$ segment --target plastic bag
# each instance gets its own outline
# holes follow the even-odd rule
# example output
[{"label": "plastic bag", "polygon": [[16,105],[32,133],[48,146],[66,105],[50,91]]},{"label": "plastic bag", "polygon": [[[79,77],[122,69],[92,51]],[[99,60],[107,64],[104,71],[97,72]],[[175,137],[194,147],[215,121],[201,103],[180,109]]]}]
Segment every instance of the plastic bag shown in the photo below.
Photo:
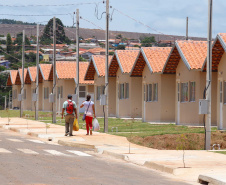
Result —
[{"label": "plastic bag", "polygon": [[99,131],[100,129],[100,127],[97,119],[95,118],[93,122],[93,130],[95,131]]},{"label": "plastic bag", "polygon": [[79,120],[75,119],[73,125],[73,129],[74,131],[78,131],[79,130],[79,126],[78,121]]}]

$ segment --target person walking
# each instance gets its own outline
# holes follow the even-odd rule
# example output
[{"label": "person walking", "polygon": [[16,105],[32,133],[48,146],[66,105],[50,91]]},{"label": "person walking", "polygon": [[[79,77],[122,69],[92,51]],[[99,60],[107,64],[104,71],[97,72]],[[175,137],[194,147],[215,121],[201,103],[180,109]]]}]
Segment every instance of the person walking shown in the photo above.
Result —
[{"label": "person walking", "polygon": [[95,102],[91,101],[91,97],[92,96],[88,95],[87,94],[86,101],[84,101],[80,107],[81,108],[83,108],[84,106],[85,110],[84,114],[86,114],[85,121],[86,121],[86,125],[87,133],[86,135],[90,135],[88,134],[92,135],[92,125],[93,115],[95,119],[96,117],[95,112],[95,108],[94,103]]},{"label": "person walking", "polygon": [[62,120],[65,113],[65,136],[70,135],[68,136],[73,136],[72,131],[73,133],[73,128],[74,118],[76,117],[77,120],[77,107],[74,101],[72,101],[72,95],[68,95],[68,100],[63,103],[62,114]]}]

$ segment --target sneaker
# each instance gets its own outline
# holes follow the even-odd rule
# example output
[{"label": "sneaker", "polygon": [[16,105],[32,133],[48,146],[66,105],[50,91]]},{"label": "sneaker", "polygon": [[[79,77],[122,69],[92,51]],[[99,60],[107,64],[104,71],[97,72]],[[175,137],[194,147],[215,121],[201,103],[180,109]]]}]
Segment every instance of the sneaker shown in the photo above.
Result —
[{"label": "sneaker", "polygon": [[73,136],[73,134],[71,134],[68,136]]},{"label": "sneaker", "polygon": [[65,133],[65,136],[68,136],[69,133]]},{"label": "sneaker", "polygon": [[90,135],[92,135],[92,130],[90,130]]}]

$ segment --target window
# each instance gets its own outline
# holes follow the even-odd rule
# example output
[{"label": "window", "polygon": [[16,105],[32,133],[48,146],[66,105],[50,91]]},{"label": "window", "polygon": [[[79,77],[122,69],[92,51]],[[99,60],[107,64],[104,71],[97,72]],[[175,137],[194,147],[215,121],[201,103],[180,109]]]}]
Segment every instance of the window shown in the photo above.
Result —
[{"label": "window", "polygon": [[158,101],[158,85],[156,82],[153,86],[153,101]]},{"label": "window", "polygon": [[13,99],[17,99],[17,90],[14,90],[13,93]]},{"label": "window", "polygon": [[26,89],[24,89],[23,96],[24,99],[26,99]]},{"label": "window", "polygon": [[223,91],[222,82],[220,82],[220,103],[224,102],[223,101]]},{"label": "window", "polygon": [[153,101],[152,100],[152,84],[148,84],[150,85],[147,85],[147,96],[146,100],[149,102]]},{"label": "window", "polygon": [[129,83],[125,83],[125,99],[128,99],[129,97]]},{"label": "window", "polygon": [[86,86],[79,86],[79,97],[84,98],[86,97]]},{"label": "window", "polygon": [[49,88],[47,87],[45,88],[44,89],[44,99],[48,99],[49,97]]},{"label": "window", "polygon": [[97,100],[100,100],[100,94],[101,96],[104,92],[104,86],[97,86],[97,98],[96,96]]},{"label": "window", "polygon": [[190,82],[190,102],[195,102],[195,82]]},{"label": "window", "polygon": [[226,104],[226,82],[224,80],[223,84],[224,82],[224,90],[223,88],[224,92],[224,104]]},{"label": "window", "polygon": [[120,99],[124,99],[124,84],[120,84]]},{"label": "window", "polygon": [[181,102],[187,102],[188,100],[188,83],[181,83]]},{"label": "window", "polygon": [[59,87],[57,89],[57,99],[59,99],[59,94],[61,99],[62,97],[63,99],[63,86]]}]

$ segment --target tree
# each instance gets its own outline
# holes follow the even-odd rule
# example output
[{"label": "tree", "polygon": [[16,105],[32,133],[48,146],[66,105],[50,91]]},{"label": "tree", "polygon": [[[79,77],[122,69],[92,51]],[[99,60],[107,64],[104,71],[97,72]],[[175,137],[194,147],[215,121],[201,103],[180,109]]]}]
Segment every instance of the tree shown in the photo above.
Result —
[{"label": "tree", "polygon": [[[17,51],[21,50],[22,46],[23,38],[23,33],[21,32],[22,33],[18,33],[16,37],[16,39],[14,43],[15,44],[19,45],[18,46],[17,48],[16,46],[16,51]],[[25,44],[26,46],[30,46],[30,42],[27,36],[25,34]]]},{"label": "tree", "polygon": [[7,50],[6,48],[7,52],[8,53],[12,52],[13,47],[12,46],[12,41],[10,33],[8,33],[7,36],[6,44],[7,46]]},{"label": "tree", "polygon": [[151,47],[153,43],[157,42],[155,41],[155,37],[153,36],[149,37],[145,36],[141,37],[140,38],[141,42],[141,46],[144,47]]},{"label": "tree", "polygon": [[119,33],[116,37],[116,39],[122,39],[122,35],[120,34]]},{"label": "tree", "polygon": [[[59,44],[65,43],[70,44],[71,42],[69,38],[65,35],[64,26],[61,20],[57,18],[56,19],[56,43]],[[42,35],[40,39],[40,43],[45,45],[49,45],[53,43],[53,19],[50,19],[50,20],[46,26],[45,26],[43,35]]]},{"label": "tree", "polygon": [[118,45],[117,48],[119,50],[125,50],[125,45]]}]

